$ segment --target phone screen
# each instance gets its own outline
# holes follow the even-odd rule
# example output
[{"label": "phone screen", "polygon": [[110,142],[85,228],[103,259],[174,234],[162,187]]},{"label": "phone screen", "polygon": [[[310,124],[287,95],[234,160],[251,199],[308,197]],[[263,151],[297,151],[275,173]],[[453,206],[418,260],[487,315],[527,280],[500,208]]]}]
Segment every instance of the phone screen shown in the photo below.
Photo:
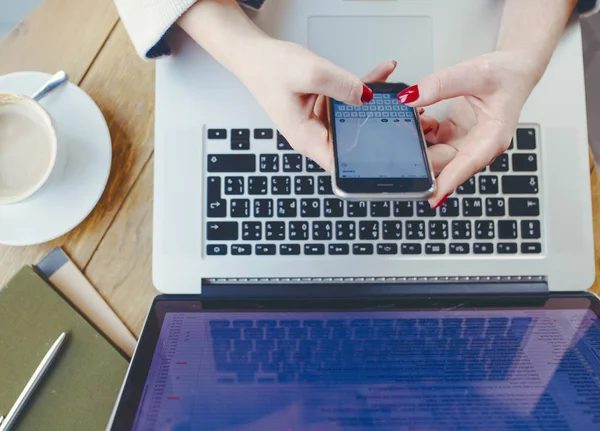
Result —
[{"label": "phone screen", "polygon": [[362,106],[351,106],[335,100],[331,101],[336,170],[339,185],[344,185],[343,190],[369,193],[386,192],[407,192],[416,191],[420,188],[426,190],[431,187],[431,181],[429,168],[421,138],[417,117],[413,108],[400,104],[396,97],[397,92],[375,92],[373,101]]}]

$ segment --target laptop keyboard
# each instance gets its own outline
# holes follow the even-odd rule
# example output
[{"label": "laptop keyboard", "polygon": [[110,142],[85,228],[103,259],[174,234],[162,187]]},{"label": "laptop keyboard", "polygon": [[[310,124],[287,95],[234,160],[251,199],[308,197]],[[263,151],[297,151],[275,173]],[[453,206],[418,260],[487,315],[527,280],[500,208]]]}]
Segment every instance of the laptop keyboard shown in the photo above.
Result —
[{"label": "laptop keyboard", "polygon": [[312,383],[323,382],[358,383],[379,378],[383,381],[417,382],[425,378],[438,377],[444,381],[504,380],[508,378],[512,362],[531,323],[531,318],[520,318],[374,319],[339,320],[214,320],[210,322],[214,358],[217,371],[236,375],[219,379],[223,383],[247,382]]},{"label": "laptop keyboard", "polygon": [[212,257],[227,256],[307,256],[399,255],[435,258],[441,255],[538,255],[543,252],[542,221],[540,203],[538,130],[533,127],[518,128],[509,149],[485,169],[466,182],[436,211],[425,201],[346,202],[333,195],[330,176],[311,160],[295,152],[283,136],[273,129],[239,129],[209,128],[206,132],[205,148],[206,160],[205,254]]}]

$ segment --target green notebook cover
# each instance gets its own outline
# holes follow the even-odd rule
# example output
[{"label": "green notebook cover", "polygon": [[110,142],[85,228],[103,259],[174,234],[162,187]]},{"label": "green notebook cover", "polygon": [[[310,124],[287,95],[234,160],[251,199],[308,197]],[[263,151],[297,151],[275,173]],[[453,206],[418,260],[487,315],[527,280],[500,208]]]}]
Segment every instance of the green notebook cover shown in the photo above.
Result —
[{"label": "green notebook cover", "polygon": [[104,430],[110,417],[128,365],[126,358],[120,353],[53,288],[30,267],[24,267],[0,292],[0,415],[7,414],[46,353],[61,333],[68,332],[68,337],[55,361],[20,415],[13,429],[20,431],[35,431]]}]

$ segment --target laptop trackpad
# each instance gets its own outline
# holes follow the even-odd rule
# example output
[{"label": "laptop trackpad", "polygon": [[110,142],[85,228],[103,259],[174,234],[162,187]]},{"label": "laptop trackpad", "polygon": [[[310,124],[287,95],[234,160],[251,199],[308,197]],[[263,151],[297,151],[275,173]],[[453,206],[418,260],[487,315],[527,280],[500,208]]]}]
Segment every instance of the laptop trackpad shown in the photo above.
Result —
[{"label": "laptop trackpad", "polygon": [[362,77],[380,63],[385,61],[396,60],[399,66],[388,81],[393,82],[415,83],[433,71],[433,43],[431,18],[427,17],[310,17],[309,22],[309,48],[314,52],[349,70]]}]

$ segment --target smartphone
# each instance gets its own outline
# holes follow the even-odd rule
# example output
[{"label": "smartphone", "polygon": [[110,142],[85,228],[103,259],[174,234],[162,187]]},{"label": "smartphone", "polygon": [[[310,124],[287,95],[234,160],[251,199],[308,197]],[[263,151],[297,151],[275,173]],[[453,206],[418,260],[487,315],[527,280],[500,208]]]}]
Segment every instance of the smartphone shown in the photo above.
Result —
[{"label": "smartphone", "polygon": [[334,165],[332,169],[332,187],[335,194],[341,198],[351,200],[405,200],[426,199],[435,192],[435,178],[426,151],[427,147],[417,110],[398,102],[396,95],[408,85],[395,83],[374,83],[367,85],[374,91],[374,99],[369,103],[362,106],[351,106],[332,99],[328,99],[328,107],[331,143],[334,150]]}]

